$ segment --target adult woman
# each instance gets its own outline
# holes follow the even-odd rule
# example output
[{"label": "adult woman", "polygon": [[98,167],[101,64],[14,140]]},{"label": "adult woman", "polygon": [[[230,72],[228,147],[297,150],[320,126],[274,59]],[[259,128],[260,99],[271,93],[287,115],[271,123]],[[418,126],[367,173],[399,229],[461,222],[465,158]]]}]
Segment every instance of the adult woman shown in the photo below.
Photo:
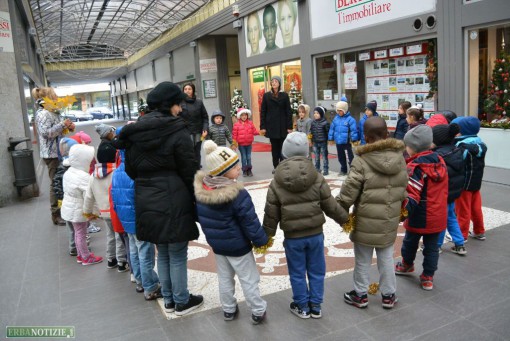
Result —
[{"label": "adult woman", "polygon": [[287,93],[281,91],[281,78],[278,76],[271,76],[271,91],[265,93],[262,100],[261,111],[260,132],[270,139],[272,150],[272,157],[274,169],[273,174],[280,161],[282,160],[281,153],[281,149],[284,141],[288,133],[292,132],[292,116],[289,97]]},{"label": "adult woman", "polygon": [[259,54],[260,52],[259,42],[262,37],[262,29],[259,17],[257,12],[256,12],[249,15],[247,21],[247,40],[251,48],[251,56]]},{"label": "adult woman", "polygon": [[58,201],[53,186],[53,179],[59,165],[59,153],[58,155],[59,140],[64,134],[64,130],[74,130],[75,126],[69,119],[63,120],[58,112],[52,112],[44,109],[45,103],[43,98],[46,97],[56,102],[58,98],[53,88],[49,87],[33,88],[32,95],[39,107],[35,116],[35,121],[39,138],[39,142],[40,156],[44,161],[47,166],[50,180],[50,194],[49,192],[50,202],[51,216],[53,224],[63,226],[67,223],[60,217],[60,210],[58,206]]},{"label": "adult woman", "polygon": [[291,0],[283,0],[278,2],[278,23],[282,37],[284,47],[290,46],[294,44],[294,30],[297,19],[297,10],[296,3]]},{"label": "adult woman", "polygon": [[194,83],[188,83],[183,86],[183,90],[187,97],[181,103],[182,112],[181,116],[188,124],[188,128],[191,134],[191,140],[193,141],[195,156],[199,166],[201,162],[201,137],[207,135],[209,120],[208,114],[201,99],[196,98],[195,87]]},{"label": "adult woman", "polygon": [[199,233],[195,220],[196,219],[193,190],[193,179],[198,167],[186,123],[179,115],[181,111],[180,103],[186,97],[177,86],[170,82],[162,82],[147,95],[147,102],[151,112],[147,113],[135,123],[125,126],[113,143],[115,147],[126,150],[125,171],[135,182],[136,235],[139,240],[157,244],[158,252],[158,269],[166,311],[184,315],[203,304],[203,296],[190,295],[187,286],[187,256],[188,242],[198,238]]}]

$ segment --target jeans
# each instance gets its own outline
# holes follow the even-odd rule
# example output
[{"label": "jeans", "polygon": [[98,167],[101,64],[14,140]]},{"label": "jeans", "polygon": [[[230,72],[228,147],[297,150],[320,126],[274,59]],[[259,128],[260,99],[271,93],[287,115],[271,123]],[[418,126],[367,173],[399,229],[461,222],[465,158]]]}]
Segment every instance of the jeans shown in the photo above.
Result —
[{"label": "jeans", "polygon": [[414,264],[420,238],[423,237],[424,250],[423,251],[423,276],[433,276],[437,268],[439,253],[438,243],[439,233],[429,234],[421,234],[410,232],[406,230],[401,250],[403,261],[408,265]]},{"label": "jeans", "polygon": [[158,276],[154,270],[155,262],[155,253],[154,244],[144,241],[140,241],[136,238],[136,234],[128,234],[131,263],[131,268],[136,281],[139,285],[141,283],[145,292],[149,293],[154,291],[157,289],[159,282]]},{"label": "jeans", "polygon": [[293,295],[293,300],[303,311],[309,311],[309,303],[313,305],[319,305],[323,302],[324,290],[324,281],[326,269],[324,250],[324,235],[321,233],[316,235],[300,238],[288,238],[284,240],[284,245],[290,279]]},{"label": "jeans", "polygon": [[73,227],[75,231],[75,242],[77,250],[78,256],[79,256],[84,260],[88,259],[90,255],[90,254],[86,240],[87,227],[88,223],[86,222],[72,222]]},{"label": "jeans", "polygon": [[[351,144],[349,143],[345,143],[347,144],[336,144],[337,152],[338,157],[341,168],[341,172],[343,173],[347,173],[347,162],[350,167],[352,161],[354,157],[352,150]],[[346,153],[345,155],[346,150],[348,155],[348,160],[346,157]]]},{"label": "jeans", "polygon": [[252,145],[248,145],[250,146],[239,146],[239,150],[241,154],[242,168],[244,170],[250,169],[252,168],[251,159]]},{"label": "jeans", "polygon": [[[447,229],[456,247],[457,246],[464,246],[464,238],[461,232],[460,228],[455,211],[455,203],[453,202],[448,204]],[[438,245],[440,248],[444,241],[444,237],[447,230],[445,230],[439,234]]]},{"label": "jeans", "polygon": [[126,251],[124,244],[118,233],[114,232],[111,220],[112,219],[106,218],[104,220],[107,226],[106,233],[106,257],[109,261],[115,258],[120,262],[126,262],[127,258]]},{"label": "jeans", "polygon": [[69,251],[75,251],[76,249],[75,236],[75,232],[72,223],[68,221],[66,221],[66,225],[68,229],[69,245]]},{"label": "jeans", "polygon": [[277,169],[275,168],[278,166],[279,162],[283,160],[282,154],[281,154],[283,143],[285,139],[285,136],[284,138],[276,139],[270,138],[272,156],[273,168]]},{"label": "jeans", "polygon": [[[374,247],[365,246],[358,243],[354,243],[355,262],[355,266],[353,274],[354,284],[354,290],[360,295],[367,293],[370,281],[369,280],[369,272],[372,262]],[[396,291],[396,281],[394,267],[393,252],[394,248],[393,245],[385,248],[375,248],[377,256],[377,264],[380,277],[379,281],[380,285],[380,291],[382,295],[393,295]]]},{"label": "jeans", "polygon": [[128,262],[130,269],[132,266],[130,256],[130,247],[129,240],[128,236],[126,232],[118,233],[116,231],[116,237],[118,236],[124,248],[126,255],[126,261]]},{"label": "jeans", "polygon": [[328,172],[329,168],[328,152],[328,148],[327,141],[323,141],[325,142],[315,142],[313,143],[315,158],[315,167],[319,172],[320,170],[320,162],[321,156],[322,154],[323,164],[323,170],[326,174]]},{"label": "jeans", "polygon": [[59,162],[58,158],[43,158],[44,161],[47,166],[48,170],[48,174],[50,179],[50,186],[49,190],[50,190],[49,194],[50,200],[50,208],[52,213],[56,213],[59,211],[58,202],[53,185],[53,180],[58,167],[60,162]]},{"label": "jeans", "polygon": [[187,260],[188,242],[179,242],[181,243],[161,244],[157,244],[158,252],[158,256],[157,260],[159,276],[162,288],[162,293],[165,303],[187,304],[189,300],[189,293],[187,285]]}]

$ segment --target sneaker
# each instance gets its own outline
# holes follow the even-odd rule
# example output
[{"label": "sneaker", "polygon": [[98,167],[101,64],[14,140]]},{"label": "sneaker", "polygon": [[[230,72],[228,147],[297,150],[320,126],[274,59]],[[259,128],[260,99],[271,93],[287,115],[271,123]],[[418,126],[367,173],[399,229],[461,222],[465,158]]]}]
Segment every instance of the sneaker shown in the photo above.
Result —
[{"label": "sneaker", "polygon": [[424,250],[424,244],[422,243],[420,243],[417,251],[420,252]]},{"label": "sneaker", "polygon": [[402,260],[395,265],[395,274],[400,275],[404,275],[415,272],[414,271],[414,265],[408,265]]},{"label": "sneaker", "polygon": [[368,306],[368,299],[367,294],[366,294],[359,296],[358,295],[355,290],[346,293],[344,293],[344,301],[348,304],[355,306],[359,308],[364,308]]},{"label": "sneaker", "polygon": [[450,234],[445,234],[445,240],[449,242],[453,241],[452,240],[452,238]]},{"label": "sneaker", "polygon": [[118,272],[125,272],[129,270],[129,266],[128,262],[119,262],[118,265]]},{"label": "sneaker", "polygon": [[76,259],[77,263],[82,263],[83,261],[82,257],[78,255],[77,254],[77,258]]},{"label": "sneaker", "polygon": [[248,169],[247,174],[248,177],[253,177],[253,173],[252,173],[251,169]]},{"label": "sneaker", "polygon": [[451,249],[452,252],[461,255],[465,255],[468,253],[463,245],[461,246],[453,246]]},{"label": "sneaker", "polygon": [[261,323],[265,320],[266,316],[266,312],[264,312],[263,315],[259,316],[253,315],[253,313],[251,317],[252,323],[253,325],[257,325]]},{"label": "sneaker", "polygon": [[69,255],[74,257],[77,256],[77,250],[75,249],[73,249],[69,251]]},{"label": "sneaker", "polygon": [[107,263],[107,268],[109,269],[113,269],[117,267],[118,266],[118,262],[116,258],[112,258],[114,259],[109,259]]},{"label": "sneaker", "polygon": [[92,223],[90,223],[87,229],[87,232],[90,233],[96,233],[101,231],[101,228],[97,226]]},{"label": "sneaker", "polygon": [[101,263],[103,260],[103,258],[98,256],[96,256],[92,253],[91,252],[89,256],[87,259],[83,259],[82,261],[82,265],[85,266]]},{"label": "sneaker", "polygon": [[476,233],[470,231],[469,233],[469,237],[479,240],[483,241],[487,239],[486,238],[485,233],[478,234],[474,234]]},{"label": "sneaker", "polygon": [[144,291],[144,289],[142,285],[140,284],[136,284],[135,292],[136,291],[138,293],[143,293]]},{"label": "sneaker", "polygon": [[227,321],[231,321],[235,319],[236,319],[239,312],[238,306],[236,304],[236,308],[234,312],[230,313],[224,311],[224,320]]},{"label": "sneaker", "polygon": [[296,303],[292,302],[290,305],[290,311],[295,315],[303,319],[307,319],[310,318],[310,312],[308,311],[306,311],[299,307]]},{"label": "sneaker", "polygon": [[130,279],[131,283],[136,283],[136,280],[133,273],[130,274]]},{"label": "sneaker", "polygon": [[194,295],[190,294],[189,301],[185,304],[176,304],[175,310],[175,314],[178,316],[182,316],[187,314],[193,311],[202,306],[204,302],[203,297],[202,295]]},{"label": "sneaker", "polygon": [[164,306],[164,311],[167,313],[173,313],[175,310],[175,302],[170,302],[172,303],[165,303]]},{"label": "sneaker", "polygon": [[321,307],[320,305],[310,304],[310,317],[316,319],[318,319],[322,317],[321,311]]},{"label": "sneaker", "polygon": [[245,169],[243,172],[243,177],[247,177],[248,175],[247,171]]},{"label": "sneaker", "polygon": [[161,298],[163,297],[161,291],[161,286],[158,285],[157,289],[149,293],[145,294],[145,300],[148,301],[157,300],[155,299]]},{"label": "sneaker", "polygon": [[394,307],[395,303],[399,302],[398,301],[398,297],[397,299],[395,292],[394,294],[388,295],[382,295],[382,307],[386,309],[390,309]]},{"label": "sneaker", "polygon": [[433,288],[433,276],[424,276],[422,273],[420,276],[421,285],[424,290],[432,290]]}]

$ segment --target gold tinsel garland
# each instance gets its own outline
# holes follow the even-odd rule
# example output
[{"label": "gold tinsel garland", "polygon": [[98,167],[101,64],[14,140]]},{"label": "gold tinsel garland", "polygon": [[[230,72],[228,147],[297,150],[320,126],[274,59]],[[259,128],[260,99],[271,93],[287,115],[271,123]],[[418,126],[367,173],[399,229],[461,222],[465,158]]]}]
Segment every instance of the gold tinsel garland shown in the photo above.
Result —
[{"label": "gold tinsel garland", "polygon": [[85,213],[81,214],[84,215],[82,216],[89,220],[92,220],[98,218],[98,216],[92,213]]},{"label": "gold tinsel garland", "polygon": [[52,100],[51,98],[47,97],[43,97],[44,105],[43,105],[45,109],[52,112],[59,111],[66,108],[70,106],[77,101],[76,97],[74,96],[66,96],[64,97],[58,97],[57,100]]},{"label": "gold tinsel garland", "polygon": [[348,221],[345,223],[341,225],[343,232],[348,233],[352,232],[355,228],[356,218],[354,214],[355,213],[350,213],[349,216]]},{"label": "gold tinsel garland", "polygon": [[374,295],[378,292],[379,288],[379,283],[375,282],[377,283],[374,283],[370,284],[368,290],[368,294],[373,295]]},{"label": "gold tinsel garland", "polygon": [[254,247],[254,252],[257,254],[263,254],[267,253],[268,249],[273,246],[274,240],[274,238],[273,237],[269,237],[267,244],[264,245],[259,247]]},{"label": "gold tinsel garland", "polygon": [[407,219],[408,215],[408,213],[407,209],[403,208],[401,210],[400,216],[400,220],[401,222]]}]

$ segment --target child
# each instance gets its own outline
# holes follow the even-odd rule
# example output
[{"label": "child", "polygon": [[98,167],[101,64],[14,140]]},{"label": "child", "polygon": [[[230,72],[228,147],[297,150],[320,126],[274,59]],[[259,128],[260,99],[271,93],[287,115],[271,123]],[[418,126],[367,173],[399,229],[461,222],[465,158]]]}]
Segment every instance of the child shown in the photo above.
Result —
[{"label": "child", "polygon": [[408,124],[410,130],[418,126],[419,125],[426,124],[427,120],[424,117],[424,113],[420,106],[411,106],[406,112],[406,120]]},{"label": "child", "polygon": [[86,219],[83,215],[83,206],[85,194],[88,186],[89,178],[88,169],[91,161],[94,156],[94,147],[78,144],[69,150],[69,162],[70,168],[64,173],[63,180],[64,196],[61,210],[63,219],[71,222],[75,232],[75,242],[77,250],[77,262],[85,266],[99,263],[103,261],[103,258],[90,253],[86,241],[86,233],[87,223]]},{"label": "child", "polygon": [[322,175],[314,170],[314,166],[308,158],[308,141],[305,134],[298,132],[293,132],[288,135],[283,144],[282,153],[286,159],[279,164],[268,190],[263,225],[266,232],[270,237],[274,236],[279,223],[285,237],[284,245],[293,296],[293,301],[290,305],[291,312],[301,318],[322,318],[321,305],[324,293],[325,262],[323,226],[325,222],[324,213],[341,225],[348,219],[347,212],[339,206],[331,195],[330,188]]},{"label": "child", "polygon": [[380,116],[379,115],[376,110],[377,108],[377,101],[373,100],[366,104],[365,113],[359,122],[359,127],[358,131],[360,139],[360,144],[362,145],[366,144],[366,142],[364,136],[364,124],[366,120],[370,117],[376,116]]},{"label": "child", "polygon": [[394,134],[394,138],[401,140],[403,140],[404,136],[409,129],[409,127],[406,117],[407,119],[406,111],[411,107],[411,103],[407,101],[404,101],[399,105],[398,112],[399,117],[397,121],[396,128]]},{"label": "child", "polygon": [[320,173],[321,172],[320,163],[320,159],[322,154],[323,162],[323,175],[328,175],[329,173],[328,147],[327,143],[330,126],[324,116],[326,111],[324,107],[319,106],[319,107],[314,108],[314,120],[312,121],[311,130],[312,141],[314,149],[315,159],[315,166],[316,170]]},{"label": "child", "polygon": [[371,266],[374,249],[377,255],[377,261],[380,278],[380,288],[383,308],[391,309],[398,300],[396,293],[396,280],[393,265],[393,259],[394,245],[400,220],[401,205],[406,196],[407,176],[403,155],[404,143],[392,138],[387,139],[388,134],[386,122],[380,117],[370,117],[365,120],[363,129],[367,145],[356,148],[357,157],[353,160],[350,172],[342,186],[340,194],[335,199],[347,212],[354,203],[355,226],[349,237],[354,244],[355,266],[353,276],[355,289],[344,294],[344,302],[362,309],[368,306],[369,271]]},{"label": "child", "polygon": [[[480,191],[482,182],[485,163],[485,156],[487,151],[487,147],[477,135],[480,129],[480,121],[474,116],[456,118],[451,122],[459,125],[461,136],[455,137],[455,146],[462,150],[465,163],[465,176],[464,189],[455,204],[459,225],[465,240],[467,240],[468,235],[473,238],[479,240],[486,240],[482,208],[481,195]],[[473,232],[469,232],[470,222],[473,221]]]},{"label": "child", "polygon": [[232,145],[233,141],[231,133],[227,126],[224,123],[225,116],[220,110],[216,110],[212,113],[211,120],[212,125],[208,127],[207,135],[207,139],[214,141],[217,145],[222,146],[226,146],[227,140],[234,149]]},{"label": "child", "polygon": [[251,117],[251,111],[246,108],[238,108],[237,113],[238,121],[234,124],[233,129],[233,135],[234,145],[237,144],[240,152],[241,156],[243,176],[253,177],[252,168],[251,157],[252,145],[254,140],[254,136],[258,135],[259,133],[250,119]]},{"label": "child", "polygon": [[[331,144],[335,143],[336,145],[338,157],[341,167],[339,175],[344,177],[347,173],[347,163],[350,167],[353,158],[353,154],[351,144],[350,142],[357,143],[359,139],[355,119],[351,117],[348,111],[348,103],[344,101],[339,101],[336,105],[337,114],[332,123],[329,131],[328,138]],[[346,159],[346,151],[348,159]]]},{"label": "child", "polygon": [[[448,177],[448,198],[447,229],[454,243],[451,251],[462,256],[467,253],[464,244],[464,240],[455,212],[455,205],[454,201],[461,195],[465,179],[464,168],[465,170],[465,163],[463,159],[462,150],[453,144],[454,137],[461,131],[457,124],[445,125],[437,125],[432,128],[433,134],[433,140],[434,146],[433,151],[437,152],[444,160],[447,167]],[[445,230],[439,236],[438,247],[441,248],[444,240]]]},{"label": "child", "polygon": [[198,218],[207,241],[214,251],[217,265],[220,299],[224,313],[224,320],[228,321],[236,319],[238,312],[238,306],[234,296],[235,288],[234,275],[238,276],[248,305],[252,311],[252,324],[258,324],[265,319],[267,303],[261,298],[258,285],[260,278],[252,251],[252,243],[256,246],[267,245],[268,239],[261,226],[252,201],[249,194],[242,184],[236,181],[240,173],[239,160],[237,154],[229,148],[219,147],[212,141],[207,140],[204,144],[205,158],[205,165],[208,170],[207,174],[201,171],[196,173],[194,185]]},{"label": "child", "polygon": [[414,263],[420,238],[423,237],[424,246],[423,255],[423,272],[420,276],[421,285],[424,290],[433,290],[433,277],[437,267],[439,256],[438,241],[440,233],[446,228],[447,220],[448,174],[444,161],[436,152],[430,151],[433,140],[432,129],[426,125],[420,125],[406,133],[404,137],[407,152],[411,157],[406,161],[409,180],[407,187],[408,196],[403,205],[408,212],[408,218],[403,222],[406,230],[401,250],[402,260],[395,265],[395,274],[404,275],[414,272]]},{"label": "child", "polygon": [[311,131],[311,125],[313,120],[310,117],[310,106],[306,104],[299,104],[298,109],[298,118],[296,122],[296,130],[299,132],[305,133],[309,139],[309,154],[311,157],[313,150],[312,151]]}]

